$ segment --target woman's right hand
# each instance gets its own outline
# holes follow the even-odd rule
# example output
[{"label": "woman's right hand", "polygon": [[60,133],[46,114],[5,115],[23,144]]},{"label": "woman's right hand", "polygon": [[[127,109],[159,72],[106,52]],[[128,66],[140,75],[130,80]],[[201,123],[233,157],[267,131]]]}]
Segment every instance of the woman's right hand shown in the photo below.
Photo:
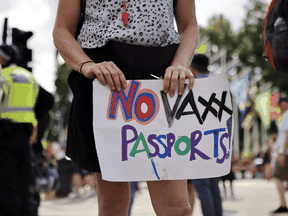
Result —
[{"label": "woman's right hand", "polygon": [[121,87],[126,88],[127,84],[126,79],[122,71],[118,68],[114,62],[110,61],[109,62],[103,61],[105,62],[99,63],[90,62],[83,65],[82,70],[81,70],[83,75],[87,78],[92,79],[97,78],[101,84],[105,86],[107,84],[112,91],[117,90],[117,91],[121,91]]}]

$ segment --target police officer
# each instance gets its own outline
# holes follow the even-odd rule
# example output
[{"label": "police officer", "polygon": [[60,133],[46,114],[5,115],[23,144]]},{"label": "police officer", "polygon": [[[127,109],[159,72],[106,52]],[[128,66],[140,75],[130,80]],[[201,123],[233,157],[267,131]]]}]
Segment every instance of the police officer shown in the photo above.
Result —
[{"label": "police officer", "polygon": [[34,109],[39,91],[39,87],[35,80],[29,71],[19,67],[7,67],[16,60],[17,51],[11,46],[5,45],[0,45],[0,63],[2,67],[0,67],[0,192],[1,196],[0,201],[0,216],[33,216],[37,214],[33,208],[33,199],[29,198],[32,196],[31,187],[34,183],[31,167],[30,148],[30,142],[36,142],[37,134],[37,121],[35,116]]}]

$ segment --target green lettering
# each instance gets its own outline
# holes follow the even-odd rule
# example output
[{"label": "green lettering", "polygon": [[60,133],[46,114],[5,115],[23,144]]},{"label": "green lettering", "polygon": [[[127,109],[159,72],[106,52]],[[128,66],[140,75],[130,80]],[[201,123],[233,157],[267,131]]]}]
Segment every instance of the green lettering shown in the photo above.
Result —
[{"label": "green lettering", "polygon": [[[183,136],[179,138],[176,142],[174,146],[175,152],[179,155],[186,155],[191,149],[191,143],[190,139],[186,136]],[[186,147],[184,151],[183,152],[180,148],[180,144],[183,142],[186,143]]]},{"label": "green lettering", "polygon": [[[135,157],[136,154],[142,152],[144,152],[145,151],[147,155],[148,159],[150,159],[149,150],[147,143],[144,136],[142,132],[141,132],[138,137],[130,153],[131,158],[132,157]],[[144,149],[138,150],[137,151],[140,141],[142,142]]]}]

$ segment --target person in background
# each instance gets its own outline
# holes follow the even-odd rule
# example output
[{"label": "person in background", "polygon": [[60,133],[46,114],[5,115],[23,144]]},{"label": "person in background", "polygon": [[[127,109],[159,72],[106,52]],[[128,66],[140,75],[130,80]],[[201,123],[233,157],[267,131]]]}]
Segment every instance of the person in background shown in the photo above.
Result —
[{"label": "person in background", "polygon": [[37,122],[35,114],[36,103],[39,92],[39,87],[31,73],[23,68],[9,66],[16,62],[17,51],[12,46],[2,45],[0,47],[0,135],[0,191],[1,195],[0,204],[0,215],[19,216],[38,216],[38,203],[35,199],[35,176],[31,164],[31,150],[30,143],[35,143],[37,140]]},{"label": "person in background", "polygon": [[[265,152],[264,161],[264,178],[268,180],[269,180],[272,178],[273,174],[273,168],[275,165],[274,161],[276,161],[277,153],[275,152],[273,152],[273,147],[275,143],[276,146],[276,141],[278,133],[278,128],[277,123],[275,118],[274,120],[272,120],[269,127],[267,131],[267,134],[269,138],[267,141],[267,148]],[[275,160],[274,157],[273,157],[275,154]]]},{"label": "person in background", "polygon": [[273,136],[269,138],[267,142],[267,147],[268,147],[266,151],[265,150],[264,163],[264,178],[268,180],[270,180],[272,178],[273,172],[273,168],[271,164],[272,156],[273,146],[275,142],[277,137],[275,136]]},{"label": "person in background", "polygon": [[273,145],[273,149],[278,151],[278,157],[276,161],[275,170],[273,175],[276,185],[279,196],[280,202],[280,207],[272,212],[273,213],[288,213],[287,205],[286,204],[285,193],[286,189],[284,186],[283,181],[288,180],[288,156],[287,158],[288,150],[288,96],[286,95],[279,95],[279,98],[277,103],[280,108],[280,115],[282,116],[281,121],[278,125],[278,135],[276,140],[275,147]]},{"label": "person in background", "polygon": [[139,191],[139,183],[137,182],[130,182],[130,198],[128,210],[128,216],[132,215],[131,214],[132,208],[134,201],[136,192]]},{"label": "person in background", "polygon": [[226,175],[225,176],[221,176],[220,179],[221,179],[224,191],[224,195],[226,199],[227,197],[227,192],[225,183],[227,179],[228,180],[230,184],[230,193],[232,198],[234,198],[234,192],[233,185],[233,181],[236,179],[234,171],[235,171],[235,167],[237,170],[237,161],[236,157],[234,153],[232,153],[231,162],[231,168],[230,172]]},{"label": "person in background", "polygon": [[68,195],[71,191],[71,186],[72,166],[72,161],[66,159],[65,148],[58,143],[57,143],[54,139],[50,145],[53,150],[54,156],[57,163],[57,170],[59,174],[60,187],[57,189],[56,193],[56,197],[60,198],[61,197],[67,197]]},{"label": "person in background", "polygon": [[265,152],[260,148],[258,153],[253,161],[253,163],[255,167],[254,171],[253,172],[253,178],[263,178],[264,176],[264,162]]},{"label": "person in background", "polygon": [[[75,41],[76,26],[79,19],[81,0],[59,0],[58,10],[53,33],[54,43],[64,60],[73,70],[69,76],[68,82],[73,93],[73,99],[70,113],[66,155],[78,163],[82,168],[97,172],[97,192],[100,215],[110,215],[127,216],[130,195],[129,182],[109,182],[102,179],[101,171],[97,154],[93,132],[93,124],[92,109],[93,105],[92,94],[92,85],[93,79],[97,78],[104,87],[108,85],[111,90],[120,91],[127,88],[127,80],[151,79],[151,74],[160,77],[164,77],[163,91],[173,98],[179,81],[178,95],[183,95],[185,79],[189,80],[189,90],[193,87],[194,78],[189,68],[195,50],[198,44],[198,26],[196,17],[194,0],[140,1],[87,1],[83,24],[79,35]],[[187,186],[187,180],[179,180],[163,181],[147,181],[152,204],[157,215],[191,216],[191,209],[188,199]],[[177,32],[174,26],[175,16],[178,29]],[[106,143],[97,143],[102,146]]]},{"label": "person in background", "polygon": [[[193,206],[195,201],[194,194],[193,185],[196,190],[201,203],[202,212],[204,216],[222,216],[222,201],[218,184],[219,184],[219,178],[208,178],[206,179],[200,179],[188,180],[188,190],[190,205]],[[210,76],[211,74],[208,69],[209,62],[209,58],[205,55],[201,54],[195,54],[192,61],[190,68],[196,79],[199,78],[204,78]]]},{"label": "person in background", "polygon": [[94,176],[94,172],[89,171],[81,168],[80,166],[75,163],[73,163],[73,167],[72,182],[74,189],[75,196],[72,198],[81,198],[81,195],[79,190],[82,185],[88,184],[90,187],[90,192],[89,196],[91,197],[96,195],[96,188]]},{"label": "person in background", "polygon": [[[42,140],[47,138],[45,132],[49,130],[49,126],[50,118],[49,111],[53,109],[54,103],[54,96],[39,85],[39,91],[37,99],[35,106],[35,116],[37,120],[38,124],[37,125],[37,137],[35,141],[30,143],[32,143],[33,144],[31,149],[32,161],[33,161],[32,166],[34,171],[34,175],[39,177],[43,174],[38,171],[41,171],[43,167],[43,161],[45,160],[44,149],[42,144]],[[37,209],[39,208],[40,204],[40,193],[39,191],[35,191],[34,196],[35,203],[37,203]],[[34,158],[32,157],[35,156]]]}]

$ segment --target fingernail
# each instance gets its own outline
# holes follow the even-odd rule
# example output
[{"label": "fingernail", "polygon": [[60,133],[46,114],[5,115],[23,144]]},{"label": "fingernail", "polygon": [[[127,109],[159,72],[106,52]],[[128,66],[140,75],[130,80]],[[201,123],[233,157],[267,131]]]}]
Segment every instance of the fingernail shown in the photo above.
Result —
[{"label": "fingernail", "polygon": [[112,91],[116,90],[115,89],[115,87],[112,87]]},{"label": "fingernail", "polygon": [[127,88],[127,84],[124,84],[123,87],[124,89]]},{"label": "fingernail", "polygon": [[117,88],[117,91],[121,91],[121,88]]},{"label": "fingernail", "polygon": [[177,93],[180,95],[181,95],[184,93],[182,92]]},{"label": "fingernail", "polygon": [[171,93],[171,94],[168,95],[171,97],[173,97],[175,95]]}]

